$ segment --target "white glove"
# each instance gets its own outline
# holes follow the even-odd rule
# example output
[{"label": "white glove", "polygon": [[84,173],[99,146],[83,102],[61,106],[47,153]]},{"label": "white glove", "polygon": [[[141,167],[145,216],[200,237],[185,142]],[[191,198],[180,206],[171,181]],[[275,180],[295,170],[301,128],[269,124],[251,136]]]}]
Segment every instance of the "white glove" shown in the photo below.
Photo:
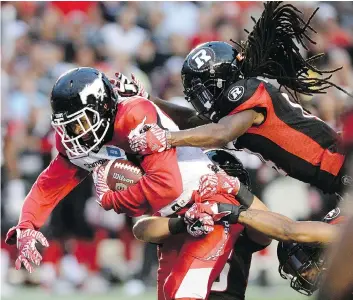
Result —
[{"label": "white glove", "polygon": [[110,83],[114,86],[114,90],[120,97],[125,98],[136,96],[139,96],[144,98],[149,99],[149,95],[140,81],[136,78],[134,74],[131,74],[131,80],[123,74],[119,72],[118,71],[115,75],[116,79],[110,79]]}]

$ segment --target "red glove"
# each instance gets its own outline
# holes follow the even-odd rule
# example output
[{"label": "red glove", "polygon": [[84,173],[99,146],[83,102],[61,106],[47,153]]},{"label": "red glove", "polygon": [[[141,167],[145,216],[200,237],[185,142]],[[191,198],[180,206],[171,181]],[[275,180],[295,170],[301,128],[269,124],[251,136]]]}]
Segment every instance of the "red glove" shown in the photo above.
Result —
[{"label": "red glove", "polygon": [[141,155],[146,155],[167,150],[171,148],[168,138],[169,131],[161,128],[156,124],[145,124],[137,133],[136,129],[129,134],[129,144],[132,151]]},{"label": "red glove", "polygon": [[199,193],[202,198],[207,198],[219,193],[224,194],[231,194],[235,196],[238,194],[240,187],[240,182],[238,178],[229,176],[224,172],[219,172],[215,174],[204,175],[200,178],[199,189]]},{"label": "red glove", "polygon": [[[214,229],[214,222],[211,216],[205,213],[200,213],[199,215],[198,213],[198,218],[195,222],[191,224],[187,224],[187,232],[194,237],[199,237],[203,235],[207,234],[213,231]],[[184,221],[186,222],[185,218]]]},{"label": "red glove", "polygon": [[113,85],[114,91],[116,91],[120,97],[125,98],[129,97],[138,96],[143,97],[147,99],[149,98],[149,95],[140,81],[136,78],[134,74],[131,74],[131,80],[128,78],[123,74],[119,72],[118,71],[115,75],[116,79],[111,79],[109,80],[112,85]]},{"label": "red glove", "polygon": [[97,201],[100,206],[102,206],[102,200],[106,192],[110,191],[110,190],[104,178],[104,176],[105,166],[100,165],[96,167],[95,167],[92,174],[93,179],[96,191],[97,197],[96,201]]},{"label": "red glove", "polygon": [[200,203],[194,203],[185,214],[184,220],[187,225],[187,232],[194,237],[198,237],[211,232],[214,230],[214,222],[212,216],[213,213],[211,205],[208,201],[202,204]]},{"label": "red glove", "polygon": [[42,257],[38,251],[35,246],[36,242],[39,241],[44,247],[48,247],[49,243],[42,233],[33,229],[21,229],[16,227],[12,227],[8,232],[6,237],[5,242],[10,244],[14,242],[13,241],[16,234],[17,238],[17,248],[19,251],[19,255],[15,262],[15,266],[16,270],[20,270],[22,263],[28,272],[32,273],[34,269],[30,263],[31,262],[38,266],[39,266],[42,259]]},{"label": "red glove", "polygon": [[149,99],[150,96],[143,85],[141,81],[137,79],[133,73],[131,73],[131,77],[132,81],[137,87],[138,92],[137,95],[144,98]]},{"label": "red glove", "polygon": [[212,217],[212,220],[216,222],[220,220],[224,217],[231,213],[230,212],[230,211],[223,212],[219,212],[218,204],[216,203],[211,203],[207,201],[206,202],[198,203],[194,203],[185,214],[184,219],[187,224],[192,224],[196,222],[198,220],[205,214],[206,214]]}]

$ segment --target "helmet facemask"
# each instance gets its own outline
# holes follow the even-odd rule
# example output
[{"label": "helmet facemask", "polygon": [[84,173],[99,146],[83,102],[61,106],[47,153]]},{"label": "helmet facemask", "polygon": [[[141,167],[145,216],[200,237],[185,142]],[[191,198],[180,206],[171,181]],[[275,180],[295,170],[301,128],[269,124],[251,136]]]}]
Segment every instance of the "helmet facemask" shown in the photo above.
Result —
[{"label": "helmet facemask", "polygon": [[279,268],[279,272],[282,278],[290,280],[291,289],[292,288],[302,294],[309,296],[313,294],[317,289],[321,280],[323,273],[324,268],[323,261],[320,257],[321,251],[317,248],[304,247],[297,244],[290,251],[286,260],[280,264]]},{"label": "helmet facemask", "polygon": [[216,79],[213,78],[209,79],[203,83],[200,78],[194,78],[191,80],[191,84],[190,88],[185,88],[184,93],[188,102],[191,102],[199,116],[199,117],[213,121],[217,121],[217,114],[214,108],[218,98],[222,95],[225,89],[225,83],[226,81],[220,78]]},{"label": "helmet facemask", "polygon": [[[185,90],[184,93],[188,102],[191,102],[197,112],[199,117],[216,122],[219,120],[219,107],[216,106],[226,90],[233,81],[239,78],[240,72],[235,63],[236,57],[234,61],[226,66],[216,65],[211,65],[210,70],[207,74],[207,78],[202,78],[206,75],[201,75],[198,77],[194,77],[190,80],[190,75],[182,75],[182,79]],[[214,68],[216,68],[223,70],[217,73]]]},{"label": "helmet facemask", "polygon": [[[52,119],[52,126],[61,138],[61,141],[64,147],[68,150],[71,155],[76,156],[86,155],[100,145],[104,139],[109,129],[109,121],[101,117],[98,111],[90,107],[84,107],[84,108],[70,115],[58,114],[53,114]],[[76,135],[73,129],[79,127],[79,133]],[[86,119],[86,126],[83,124]]]},{"label": "helmet facemask", "polygon": [[114,121],[117,107],[117,97],[109,81],[104,74],[93,68],[76,68],[65,73],[58,79],[53,88],[51,97],[52,115],[52,120],[51,124],[60,137],[62,145],[65,147],[69,156],[74,157],[88,155],[90,151],[98,152],[100,148],[111,136]]},{"label": "helmet facemask", "polygon": [[243,58],[234,47],[227,43],[219,41],[212,41],[198,45],[186,56],[181,72],[184,89],[184,93],[187,101],[191,102],[198,114],[201,118],[215,122],[219,120],[221,112],[221,104],[224,93],[231,85],[240,79],[242,75],[241,66]]}]

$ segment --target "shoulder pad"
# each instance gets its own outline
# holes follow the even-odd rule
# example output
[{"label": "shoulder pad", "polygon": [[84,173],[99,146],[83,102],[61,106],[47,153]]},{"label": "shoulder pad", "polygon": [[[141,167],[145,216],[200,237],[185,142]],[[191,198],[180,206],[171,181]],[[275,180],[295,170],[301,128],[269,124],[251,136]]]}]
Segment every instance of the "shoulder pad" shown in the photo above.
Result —
[{"label": "shoulder pad", "polygon": [[262,81],[256,78],[249,78],[247,79],[243,79],[236,82],[229,86],[225,91],[222,98],[220,105],[221,117],[225,116],[229,114],[233,110],[240,105],[252,97],[255,92],[261,83]]}]

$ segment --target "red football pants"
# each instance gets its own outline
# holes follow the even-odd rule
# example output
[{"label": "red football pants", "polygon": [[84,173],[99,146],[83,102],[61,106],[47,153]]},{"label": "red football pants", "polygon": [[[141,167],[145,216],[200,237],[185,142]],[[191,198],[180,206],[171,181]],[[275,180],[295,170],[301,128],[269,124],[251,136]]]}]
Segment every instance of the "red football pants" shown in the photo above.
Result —
[{"label": "red football pants", "polygon": [[[181,234],[168,238],[159,249],[159,266],[157,282],[158,284],[158,300],[191,299],[207,299],[209,293],[212,285],[221,272],[237,239],[242,231],[244,227],[239,224],[230,225],[225,221],[222,225],[216,225],[213,232],[200,238],[195,238],[187,234]],[[229,203],[225,197],[222,199],[217,199],[217,202],[224,202]]]}]

